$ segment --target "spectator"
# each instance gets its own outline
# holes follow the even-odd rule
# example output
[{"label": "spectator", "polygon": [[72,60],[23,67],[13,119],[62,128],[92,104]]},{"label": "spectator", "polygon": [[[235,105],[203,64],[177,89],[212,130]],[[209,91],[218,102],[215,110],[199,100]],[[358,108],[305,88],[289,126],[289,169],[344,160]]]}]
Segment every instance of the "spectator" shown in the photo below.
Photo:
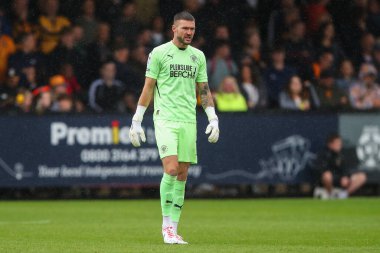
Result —
[{"label": "spectator", "polygon": [[283,47],[276,47],[272,50],[271,57],[272,61],[270,65],[264,73],[264,79],[266,86],[267,93],[268,99],[268,106],[271,108],[279,106],[278,100],[280,92],[283,90],[287,82],[290,78],[292,76],[296,73],[294,69],[285,63],[285,52]]},{"label": "spectator", "polygon": [[155,16],[152,20],[151,24],[151,28],[152,34],[151,33],[152,39],[152,46],[155,47],[164,43],[165,42],[164,29],[165,29],[164,22],[163,18],[160,16]]},{"label": "spectator", "polygon": [[67,94],[67,84],[65,81],[64,77],[61,75],[55,75],[51,77],[49,81],[51,94],[52,96],[52,100],[53,100],[51,108],[52,111],[57,111],[57,107],[58,107],[57,103],[57,99],[60,95],[65,94]]},{"label": "spectator", "polygon": [[87,52],[87,60],[86,65],[88,72],[86,76],[88,80],[86,82],[94,80],[94,77],[98,76],[98,71],[100,67],[102,62],[106,61],[112,54],[110,47],[110,40],[111,42],[110,33],[110,27],[108,23],[99,23],[97,32],[97,36],[96,40],[88,45]]},{"label": "spectator", "polygon": [[341,89],[345,94],[348,98],[350,89],[357,81],[357,80],[355,76],[355,71],[351,60],[347,59],[346,59],[341,62],[338,78],[336,81],[337,87]]},{"label": "spectator", "polygon": [[[41,53],[37,51],[37,44],[36,35],[32,33],[25,33],[20,36],[21,42],[19,48],[16,53],[9,57],[9,68],[13,68],[20,73],[24,73],[26,68],[30,67],[34,67],[36,71],[36,79],[39,80],[44,79],[45,75],[46,75],[45,71],[46,65],[46,57]],[[25,82],[26,78],[24,74],[22,76],[22,82]]]},{"label": "spectator", "polygon": [[72,113],[74,110],[74,104],[73,100],[71,96],[67,94],[60,94],[62,95],[58,96],[56,104],[57,104],[57,106],[55,110],[55,112],[62,113]]},{"label": "spectator", "polygon": [[318,60],[312,64],[312,69],[313,75],[309,77],[308,75],[308,79],[310,80],[314,80],[313,79],[317,80],[319,79],[322,72],[332,70],[333,72],[334,68],[334,56],[332,52],[330,51],[324,51],[319,55]]},{"label": "spectator", "polygon": [[[373,50],[373,63],[377,70],[380,70],[380,42],[376,42],[376,43]],[[380,81],[380,72],[377,77],[377,80]]]},{"label": "spectator", "polygon": [[328,23],[324,23],[320,26],[315,45],[318,54],[322,54],[324,52],[329,51],[333,54],[334,60],[334,65],[339,62],[343,59],[345,55],[336,38],[335,33],[335,28],[333,22],[326,22]]},{"label": "spectator", "polygon": [[19,87],[20,76],[15,69],[9,69],[6,80],[5,84],[6,85],[0,86],[0,111],[6,112],[11,111],[15,109],[16,97],[18,93]]},{"label": "spectator", "polygon": [[25,66],[25,68],[23,70],[23,75],[25,78],[25,79],[20,81],[20,87],[22,87],[28,90],[32,90],[40,86],[37,77],[37,71],[34,65],[29,65],[31,66]]},{"label": "spectator", "polygon": [[10,36],[3,33],[1,29],[1,22],[0,24],[0,84],[2,84],[5,80],[7,72],[8,66],[8,57],[16,51],[16,47],[13,40]]},{"label": "spectator", "polygon": [[352,107],[356,109],[380,109],[380,89],[379,85],[375,82],[377,77],[377,72],[374,66],[370,64],[362,64],[360,69],[359,76],[360,81],[358,83],[351,87],[350,92],[350,99]]},{"label": "spectator", "polygon": [[[281,0],[281,5],[279,9],[274,9],[271,13],[269,18],[268,31],[268,36],[267,40],[269,46],[272,46],[277,43],[283,38],[282,36],[286,29],[286,17],[285,19],[286,14],[290,11],[294,10],[298,11],[294,0]],[[296,21],[296,20],[300,19],[299,14],[292,22]]]},{"label": "spectator", "polygon": [[307,90],[304,86],[299,76],[295,75],[293,75],[289,80],[286,86],[285,90],[280,93],[279,98],[280,108],[290,110],[296,110],[307,111],[311,109],[310,95]]},{"label": "spectator", "polygon": [[238,86],[237,81],[233,76],[226,76],[223,80],[219,87],[218,91],[215,95],[216,107],[218,111],[223,112],[243,112],[248,110],[247,103],[245,99],[241,93]]},{"label": "spectator", "polygon": [[51,112],[52,100],[52,96],[50,86],[41,86],[33,91],[33,95],[34,97],[33,101],[33,105],[32,107],[34,111],[37,115],[40,115]]},{"label": "spectator", "polygon": [[33,23],[30,16],[31,16],[29,10],[29,0],[13,0],[12,3],[12,35],[16,40],[20,38],[23,34],[28,33],[32,33],[36,35],[37,35],[38,31],[38,30],[37,26]]},{"label": "spectator", "polygon": [[129,60],[130,51],[127,45],[123,43],[119,43],[114,46],[113,55],[113,59],[115,63],[116,67],[116,79],[126,84],[126,91],[136,97],[140,92],[142,83],[139,83],[140,81],[130,65]]},{"label": "spectator", "polygon": [[82,15],[77,18],[75,23],[83,28],[83,43],[87,45],[95,40],[99,23],[95,15],[96,7],[96,5],[95,0],[84,0],[82,6]]},{"label": "spectator", "polygon": [[[253,72],[251,68],[249,61],[248,63],[243,64],[241,72],[242,83],[243,89],[247,95],[248,99],[247,100],[248,107],[251,109],[255,108],[259,106],[263,106],[264,105],[266,101],[262,101],[260,104],[260,98],[265,96],[262,95],[263,91],[261,89],[261,96],[259,90],[255,84],[254,84],[257,79],[259,79],[253,76]],[[255,81],[253,80],[256,79]]]},{"label": "spectator", "polygon": [[243,49],[243,55],[250,58],[251,62],[256,65],[260,68],[265,68],[266,64],[265,65],[263,54],[260,35],[258,31],[255,31],[247,35],[246,42]]},{"label": "spectator", "polygon": [[344,108],[348,106],[348,100],[343,91],[338,88],[335,82],[334,73],[326,69],[320,76],[319,83],[316,88],[316,92],[319,100],[318,102],[320,109],[339,109]]},{"label": "spectator", "polygon": [[75,75],[73,66],[69,63],[65,63],[61,66],[60,75],[62,75],[64,78],[64,82],[65,82],[67,86],[65,87],[67,88],[66,93],[69,95],[80,95],[82,92],[82,88],[77,79],[76,75]]},{"label": "spectator", "polygon": [[285,41],[286,59],[288,64],[296,68],[301,76],[306,71],[306,67],[312,62],[312,55],[313,49],[311,45],[306,38],[306,26],[304,22],[300,21],[296,21],[291,25],[290,32],[290,37]]},{"label": "spectator", "polygon": [[[367,178],[365,173],[359,171],[349,167],[343,154],[342,151],[343,146],[341,137],[337,134],[333,134],[328,137],[325,150],[319,154],[316,165],[316,169],[318,173],[318,178],[323,186],[327,193],[327,198],[346,198],[351,195],[358,190],[361,186],[365,184]],[[341,187],[345,190],[343,191],[334,192],[334,187]]]},{"label": "spectator", "polygon": [[321,24],[327,21],[331,21],[331,16],[328,11],[327,7],[326,7],[330,0],[312,0],[306,7],[306,12],[308,23],[308,29],[311,34],[316,33],[318,30]]},{"label": "spectator", "polygon": [[69,20],[66,17],[58,15],[59,4],[59,0],[42,0],[41,3],[41,7],[44,11],[45,15],[41,15],[38,20],[38,23],[40,27],[41,43],[41,49],[44,54],[48,54],[53,51],[58,44],[60,38],[60,34],[65,27],[69,27],[71,24]]},{"label": "spectator", "polygon": [[32,111],[33,97],[32,92],[26,89],[20,89],[16,97],[16,105],[18,109],[18,112],[25,113],[31,113]]},{"label": "spectator", "polygon": [[373,51],[375,44],[375,40],[374,36],[370,33],[364,33],[361,38],[360,41],[360,50],[358,50],[356,56],[356,60],[355,62],[357,66],[359,66],[363,63],[368,63],[372,64],[373,62]]},{"label": "spectator", "polygon": [[0,8],[0,34],[11,36],[12,35],[10,22],[9,21],[6,15],[5,11],[1,5]]},{"label": "spectator", "polygon": [[378,0],[369,0],[368,3],[368,15],[366,21],[368,31],[374,35],[375,37],[379,37],[380,35],[380,4]]},{"label": "spectator", "polygon": [[142,27],[142,26],[141,22],[137,19],[136,12],[137,11],[136,7],[136,3],[134,1],[131,1],[127,2],[123,5],[122,10],[121,16],[118,20],[113,26],[114,30],[114,35],[116,43],[117,42],[122,42],[130,44],[135,41],[136,37],[136,36],[140,31]]},{"label": "spectator", "polygon": [[208,67],[207,65],[208,71],[210,91],[216,91],[219,85],[225,77],[230,75],[235,76],[237,75],[238,71],[237,65],[231,56],[231,51],[229,43],[226,41],[219,41],[216,46],[215,51],[212,58],[208,60]]},{"label": "spectator", "polygon": [[102,64],[100,72],[102,77],[92,83],[89,92],[89,103],[92,109],[97,112],[116,112],[119,108],[124,89],[124,84],[120,81],[115,79],[116,73],[116,68],[115,63],[108,61]]},{"label": "spectator", "polygon": [[83,68],[84,70],[84,60],[81,54],[75,46],[75,39],[73,29],[69,27],[63,29],[59,45],[53,50],[49,56],[50,60],[50,75],[54,75],[58,74],[63,64],[68,63],[72,65],[74,69],[74,73],[78,76],[84,75]]},{"label": "spectator", "polygon": [[145,78],[145,74],[148,57],[145,47],[142,45],[138,45],[134,47],[133,47],[131,51],[131,58],[129,62],[130,70],[131,68],[131,73],[133,73],[133,79],[130,80],[131,85],[136,86],[134,87],[140,91],[141,87],[144,82]]}]

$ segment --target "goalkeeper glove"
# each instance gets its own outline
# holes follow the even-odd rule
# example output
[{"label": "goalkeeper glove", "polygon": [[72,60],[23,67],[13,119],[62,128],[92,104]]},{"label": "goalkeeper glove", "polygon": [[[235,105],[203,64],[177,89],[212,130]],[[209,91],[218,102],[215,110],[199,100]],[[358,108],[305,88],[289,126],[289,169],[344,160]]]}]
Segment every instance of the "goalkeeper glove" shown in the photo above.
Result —
[{"label": "goalkeeper glove", "polygon": [[215,112],[215,108],[213,107],[207,107],[205,110],[209,120],[209,123],[206,129],[206,134],[210,134],[208,138],[208,141],[211,143],[215,143],[218,141],[219,137],[219,133],[218,118]]},{"label": "goalkeeper glove", "polygon": [[141,126],[141,121],[142,123],[144,113],[147,108],[143,106],[138,105],[136,111],[136,112],[132,119],[132,124],[129,133],[129,137],[131,142],[134,147],[141,147],[141,143],[140,140],[145,143],[146,139],[144,131]]}]

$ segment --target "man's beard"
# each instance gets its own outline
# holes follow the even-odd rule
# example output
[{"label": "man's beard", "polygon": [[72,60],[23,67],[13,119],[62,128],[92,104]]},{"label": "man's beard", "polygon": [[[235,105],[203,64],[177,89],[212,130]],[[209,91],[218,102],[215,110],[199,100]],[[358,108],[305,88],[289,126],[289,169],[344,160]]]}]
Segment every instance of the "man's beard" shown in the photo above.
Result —
[{"label": "man's beard", "polygon": [[177,38],[179,42],[180,42],[185,45],[190,45],[192,41],[192,37],[191,40],[188,44],[188,42],[184,42],[186,41],[181,37],[178,36]]}]

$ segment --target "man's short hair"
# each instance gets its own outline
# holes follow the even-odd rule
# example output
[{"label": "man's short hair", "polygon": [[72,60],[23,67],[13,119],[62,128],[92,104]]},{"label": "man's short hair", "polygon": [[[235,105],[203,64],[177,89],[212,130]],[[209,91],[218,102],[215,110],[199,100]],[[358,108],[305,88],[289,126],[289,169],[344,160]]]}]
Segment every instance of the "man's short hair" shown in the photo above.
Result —
[{"label": "man's short hair", "polygon": [[173,19],[173,23],[178,20],[195,21],[195,19],[193,15],[186,11],[181,11],[183,12],[180,12],[176,14],[175,15]]}]

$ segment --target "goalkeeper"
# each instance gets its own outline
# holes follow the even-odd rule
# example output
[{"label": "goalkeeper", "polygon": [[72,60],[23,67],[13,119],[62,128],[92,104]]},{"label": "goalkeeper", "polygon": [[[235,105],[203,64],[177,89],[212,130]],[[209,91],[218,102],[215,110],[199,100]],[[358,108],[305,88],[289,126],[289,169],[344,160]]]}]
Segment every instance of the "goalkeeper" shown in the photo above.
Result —
[{"label": "goalkeeper", "polygon": [[145,140],[145,135],[141,125],[145,111],[154,95],[154,112],[153,117],[157,144],[164,171],[160,186],[160,194],[163,219],[162,228],[164,243],[175,244],[188,244],[177,233],[178,224],[184,203],[185,187],[190,164],[197,164],[196,137],[196,91],[197,87],[201,99],[201,103],[208,117],[209,123],[206,129],[206,134],[209,134],[208,141],[215,144],[219,137],[218,119],[208,85],[206,58],[202,51],[190,46],[195,32],[195,19],[189,12],[180,12],[174,16],[172,28],[174,35],[172,41],[168,42],[153,49],[149,56],[144,87],[138,102],[137,110],[133,117],[129,135],[132,143],[135,147],[139,147]]}]

